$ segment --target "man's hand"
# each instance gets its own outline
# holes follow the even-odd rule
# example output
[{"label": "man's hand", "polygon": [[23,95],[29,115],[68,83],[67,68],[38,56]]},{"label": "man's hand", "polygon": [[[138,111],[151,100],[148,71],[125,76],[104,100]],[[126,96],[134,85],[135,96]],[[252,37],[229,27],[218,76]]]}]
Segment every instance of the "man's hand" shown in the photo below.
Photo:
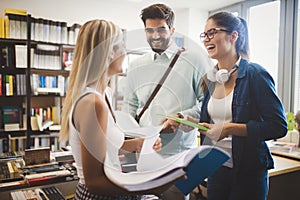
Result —
[{"label": "man's hand", "polygon": [[[169,119],[165,118],[159,123],[161,124],[165,123],[164,127],[163,128],[160,133],[164,134],[173,133],[177,130],[180,124],[179,123]],[[179,115],[177,114],[172,114],[168,116],[179,117]]]}]

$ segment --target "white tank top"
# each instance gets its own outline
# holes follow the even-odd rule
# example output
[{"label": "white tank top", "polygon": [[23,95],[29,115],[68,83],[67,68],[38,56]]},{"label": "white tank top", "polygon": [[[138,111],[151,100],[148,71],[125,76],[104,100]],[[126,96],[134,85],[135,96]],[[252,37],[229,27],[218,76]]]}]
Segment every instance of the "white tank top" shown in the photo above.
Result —
[{"label": "white tank top", "polygon": [[[208,112],[214,124],[221,124],[228,123],[232,121],[232,109],[233,89],[228,95],[223,98],[219,99],[217,99],[213,97],[211,97],[208,103]],[[232,137],[230,136],[228,137],[223,139],[219,141],[214,143],[217,146],[228,152],[232,157]],[[228,167],[232,168],[233,166],[233,161],[231,157],[227,162],[222,165]]]},{"label": "white tank top", "polygon": [[[119,171],[121,171],[121,167],[118,154],[119,150],[124,142],[124,134],[115,123],[111,113],[110,114],[110,110],[108,113],[107,127],[106,140],[106,148],[105,165],[110,166]],[[87,94],[92,93],[97,94],[100,98],[104,99],[103,95],[91,88],[87,87],[83,93],[73,105],[69,117],[70,135],[69,140],[76,165],[79,181],[82,184],[86,184],[84,179],[82,163],[81,146],[80,132],[76,129],[72,121],[73,116],[74,106],[81,98]],[[109,90],[107,88],[105,92],[110,102],[112,96]],[[101,146],[96,147],[100,152]],[[108,110],[110,109],[107,107]],[[102,169],[97,169],[100,170]]]}]

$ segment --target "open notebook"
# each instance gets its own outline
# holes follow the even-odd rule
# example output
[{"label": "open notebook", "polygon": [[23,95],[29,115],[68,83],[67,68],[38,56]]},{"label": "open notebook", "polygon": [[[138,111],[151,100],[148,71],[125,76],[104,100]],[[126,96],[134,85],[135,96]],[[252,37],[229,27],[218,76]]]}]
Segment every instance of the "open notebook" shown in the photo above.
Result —
[{"label": "open notebook", "polygon": [[[147,190],[158,187],[175,180],[186,174],[187,179],[181,179],[174,184],[185,194],[189,193],[199,184],[225,163],[230,157],[228,153],[217,147],[205,145],[184,151],[175,155],[167,157],[163,157],[152,149],[153,144],[159,136],[160,127],[146,127],[140,128],[137,125],[134,129],[123,121],[122,124],[126,124],[128,127],[121,127],[126,133],[126,130],[134,135],[136,131],[140,136],[146,136],[137,164],[137,170],[135,171],[125,173],[105,165],[104,168],[106,174],[109,179],[116,184],[130,191],[136,191]],[[127,120],[124,113],[122,113],[123,117],[122,120]],[[120,118],[117,117],[117,123]],[[145,130],[149,131],[148,133],[144,132]],[[129,123],[136,123],[133,121]],[[133,118],[129,120],[134,120]]]}]

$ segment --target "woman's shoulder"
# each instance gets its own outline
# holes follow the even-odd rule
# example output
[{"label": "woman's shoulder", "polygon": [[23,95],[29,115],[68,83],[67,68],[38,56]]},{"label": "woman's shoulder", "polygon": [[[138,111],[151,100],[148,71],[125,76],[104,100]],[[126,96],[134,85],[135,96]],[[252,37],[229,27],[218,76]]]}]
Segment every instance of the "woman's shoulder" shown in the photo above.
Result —
[{"label": "woman's shoulder", "polygon": [[99,119],[104,118],[105,118],[106,111],[105,106],[105,102],[95,93],[88,93],[80,98],[77,102],[77,103],[74,107],[74,111],[73,118],[77,128],[80,130],[80,127],[91,126],[96,123]]},{"label": "woman's shoulder", "polygon": [[105,105],[105,103],[102,98],[101,99],[97,93],[88,93],[82,97],[78,102],[77,104],[77,108],[83,111],[88,112],[92,110],[99,109],[103,109]]},{"label": "woman's shoulder", "polygon": [[260,64],[255,62],[243,60],[245,61],[240,63],[241,67],[243,67],[248,73],[255,74],[263,72],[263,73],[267,72],[268,73],[266,69]]},{"label": "woman's shoulder", "polygon": [[246,79],[247,78],[252,81],[253,81],[258,84],[262,84],[261,83],[266,81],[274,83],[273,77],[271,75],[263,66],[259,64],[254,62],[250,62],[246,61],[246,62],[241,63],[240,67],[241,65],[242,74],[246,75]]}]

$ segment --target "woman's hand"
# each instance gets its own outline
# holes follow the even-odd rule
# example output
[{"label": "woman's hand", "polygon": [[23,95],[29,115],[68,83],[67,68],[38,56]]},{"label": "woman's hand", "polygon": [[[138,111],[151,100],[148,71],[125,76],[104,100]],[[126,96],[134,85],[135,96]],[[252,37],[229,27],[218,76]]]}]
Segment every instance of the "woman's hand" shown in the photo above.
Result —
[{"label": "woman's hand", "polygon": [[206,131],[199,130],[200,133],[207,136],[211,139],[215,141],[219,141],[223,139],[229,135],[228,131],[225,130],[227,130],[226,127],[227,124],[213,124],[203,123],[199,123],[199,125],[203,126],[209,129],[210,130]]},{"label": "woman's hand", "polygon": [[160,151],[162,147],[161,139],[159,136],[158,138],[155,143],[154,142],[153,148],[156,152]]},{"label": "woman's hand", "polygon": [[[136,150],[138,152],[140,152],[142,148],[144,142],[144,138],[136,138],[131,140],[135,140]],[[161,139],[159,136],[158,138],[155,142],[153,146],[153,149],[156,151],[160,151],[162,147]]]},{"label": "woman's hand", "polygon": [[[188,125],[182,124],[180,124],[179,127],[179,129],[183,130],[184,132],[188,132],[196,128],[193,127]],[[194,123],[198,124],[198,122],[201,121],[197,118],[191,117],[193,116],[185,115],[183,119],[190,121]]]}]

